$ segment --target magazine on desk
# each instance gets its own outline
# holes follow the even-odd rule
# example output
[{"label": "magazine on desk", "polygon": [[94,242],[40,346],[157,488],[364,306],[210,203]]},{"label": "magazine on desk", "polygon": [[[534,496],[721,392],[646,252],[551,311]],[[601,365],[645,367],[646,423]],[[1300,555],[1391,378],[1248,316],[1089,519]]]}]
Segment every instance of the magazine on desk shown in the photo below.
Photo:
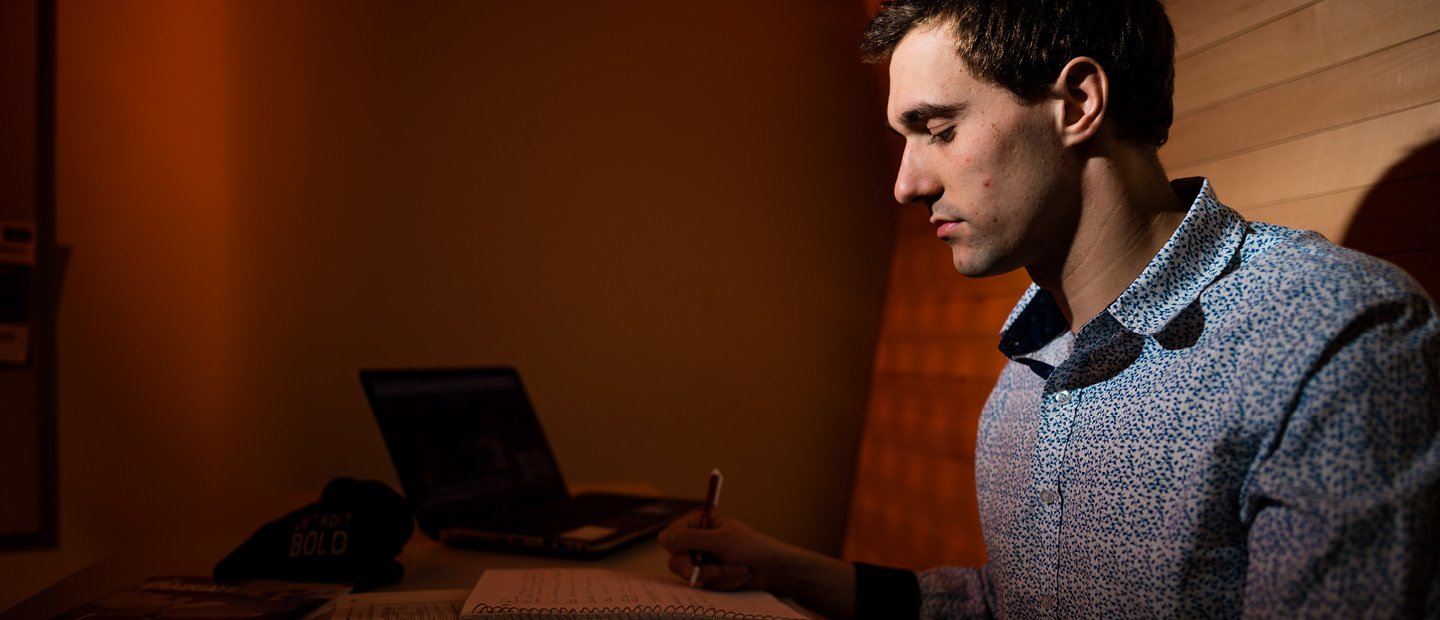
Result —
[{"label": "magazine on desk", "polygon": [[808,620],[806,616],[788,606],[769,593],[757,591],[721,592],[693,588],[678,580],[661,580],[613,570],[576,568],[546,569],[493,569],[485,571],[466,600],[461,612],[461,620],[475,620],[578,617],[591,618],[698,619],[720,618],[758,620]]},{"label": "magazine on desk", "polygon": [[336,599],[350,590],[350,585],[273,581],[248,581],[235,584],[220,584],[206,577],[191,576],[151,577],[137,587],[120,591],[57,616],[57,620],[137,620],[141,619],[180,620],[305,620],[326,616],[330,611]]}]

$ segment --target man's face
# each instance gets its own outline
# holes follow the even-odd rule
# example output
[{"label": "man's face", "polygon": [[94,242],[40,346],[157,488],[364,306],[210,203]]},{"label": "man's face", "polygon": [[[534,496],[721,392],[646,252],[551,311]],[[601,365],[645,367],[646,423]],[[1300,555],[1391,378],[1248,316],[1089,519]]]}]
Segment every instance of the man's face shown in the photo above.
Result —
[{"label": "man's face", "polygon": [[1029,106],[1003,87],[975,78],[960,58],[948,23],[917,28],[904,38],[891,56],[888,122],[906,141],[894,191],[900,203],[919,202],[928,204],[938,237],[950,246],[957,271],[972,277],[998,275],[1020,267],[1035,265],[1064,250],[1063,230],[1071,223],[1060,189],[1066,176],[1065,153],[1059,135],[1064,113],[1054,97]]}]

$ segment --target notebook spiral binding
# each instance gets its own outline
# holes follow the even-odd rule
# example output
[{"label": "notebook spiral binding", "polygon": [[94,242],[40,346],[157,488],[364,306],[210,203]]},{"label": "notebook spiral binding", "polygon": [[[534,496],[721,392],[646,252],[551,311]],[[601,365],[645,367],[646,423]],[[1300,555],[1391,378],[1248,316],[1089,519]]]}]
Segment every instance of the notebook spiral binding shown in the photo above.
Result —
[{"label": "notebook spiral binding", "polygon": [[620,620],[787,620],[778,616],[749,614],[725,611],[703,606],[660,606],[573,608],[527,608],[523,609],[506,606],[481,605],[464,613],[462,617],[490,620],[561,620],[578,617]]}]

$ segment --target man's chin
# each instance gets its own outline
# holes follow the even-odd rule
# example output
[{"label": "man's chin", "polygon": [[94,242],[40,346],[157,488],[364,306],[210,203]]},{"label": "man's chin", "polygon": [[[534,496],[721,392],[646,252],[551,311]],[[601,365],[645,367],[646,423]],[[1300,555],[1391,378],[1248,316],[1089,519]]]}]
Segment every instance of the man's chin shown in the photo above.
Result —
[{"label": "man's chin", "polygon": [[981,257],[970,256],[966,257],[954,256],[952,261],[955,268],[961,275],[971,278],[982,278],[1002,275],[1013,271],[1018,267],[1006,265],[997,261],[985,260]]}]

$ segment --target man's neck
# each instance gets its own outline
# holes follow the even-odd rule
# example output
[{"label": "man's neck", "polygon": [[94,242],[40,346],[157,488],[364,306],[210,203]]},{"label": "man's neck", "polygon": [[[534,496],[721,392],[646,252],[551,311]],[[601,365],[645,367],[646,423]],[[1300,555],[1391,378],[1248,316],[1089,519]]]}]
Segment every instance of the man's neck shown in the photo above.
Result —
[{"label": "man's neck", "polygon": [[1173,234],[1188,209],[1174,194],[1159,163],[1151,156],[1125,149],[1114,158],[1090,158],[1084,163],[1080,177],[1081,208],[1073,240],[1064,254],[1042,264],[1027,267],[1033,280],[1053,296],[1074,333],[1103,311],[1129,286]]}]

